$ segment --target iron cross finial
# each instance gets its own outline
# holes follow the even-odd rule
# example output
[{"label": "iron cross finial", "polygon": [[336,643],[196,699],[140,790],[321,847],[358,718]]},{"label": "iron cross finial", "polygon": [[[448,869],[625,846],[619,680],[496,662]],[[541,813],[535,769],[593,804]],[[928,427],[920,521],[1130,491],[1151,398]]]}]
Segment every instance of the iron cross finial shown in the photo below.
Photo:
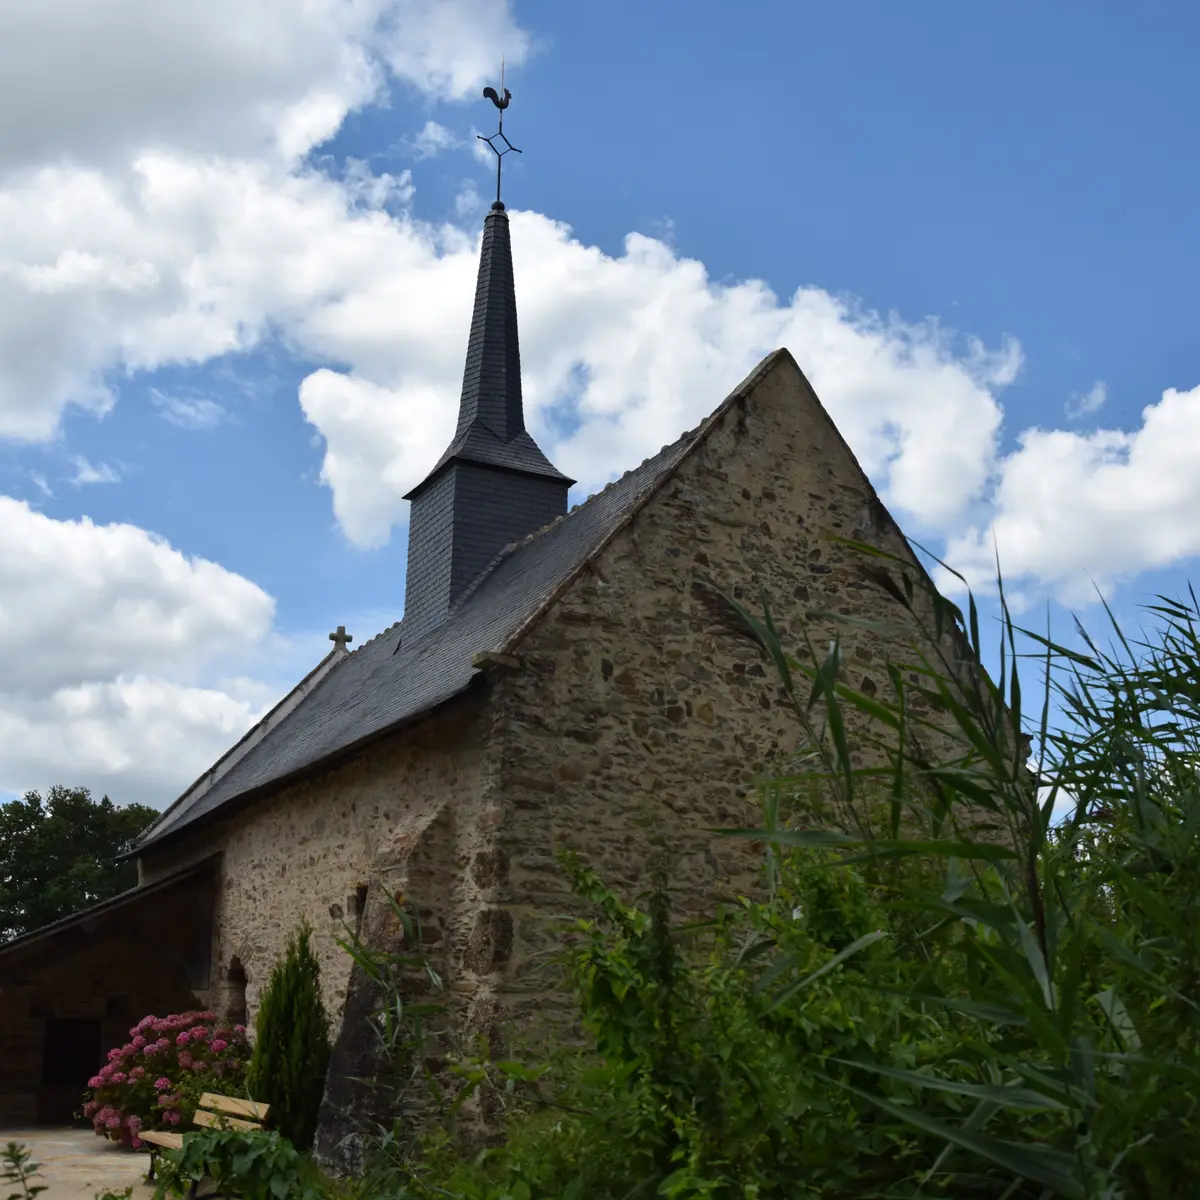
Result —
[{"label": "iron cross finial", "polygon": [[[513,145],[503,133],[503,123],[504,111],[511,103],[511,93],[504,85],[504,68],[502,59],[501,80],[499,93],[495,88],[488,86],[483,89],[483,95],[492,101],[499,111],[499,124],[497,133],[488,137],[477,135],[478,139],[485,142],[497,157],[497,180],[496,199],[492,207],[496,210],[502,211],[504,207],[501,198],[501,177],[503,156],[512,151],[523,153]],[[499,139],[504,143],[504,149],[498,149],[494,142]]]}]

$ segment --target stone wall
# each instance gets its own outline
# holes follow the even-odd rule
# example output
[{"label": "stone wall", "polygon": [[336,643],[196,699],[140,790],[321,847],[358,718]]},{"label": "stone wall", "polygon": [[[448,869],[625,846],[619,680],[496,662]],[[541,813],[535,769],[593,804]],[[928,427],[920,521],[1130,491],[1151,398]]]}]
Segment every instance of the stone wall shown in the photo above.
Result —
[{"label": "stone wall", "polygon": [[[907,546],[794,365],[783,357],[699,436],[675,472],[514,647],[478,647],[515,653],[520,665],[491,669],[482,685],[437,715],[366,748],[356,758],[257,802],[176,851],[159,851],[142,862],[147,881],[217,847],[223,851],[221,896],[216,916],[216,1004],[227,1005],[234,990],[223,976],[235,958],[243,969],[249,1020],[271,968],[302,915],[314,928],[328,1005],[341,1013],[350,977],[350,961],[333,939],[359,920],[378,949],[396,948],[384,895],[400,896],[421,916],[423,943],[444,978],[460,1050],[478,1033],[541,1040],[551,1028],[569,1029],[571,1005],[554,990],[552,918],[575,907],[556,859],[562,849],[578,850],[626,897],[645,888],[653,855],[665,856],[681,918],[709,912],[714,901],[755,888],[760,850],[710,833],[711,828],[756,822],[755,780],[785,765],[801,734],[757,650],[722,629],[696,576],[704,573],[756,610],[764,588],[787,644],[802,653],[806,636],[819,650],[840,635],[850,681],[869,693],[886,691],[889,634],[837,625],[825,612],[894,624],[901,613],[883,591],[861,577],[859,555],[831,541],[840,536],[907,556]],[[327,1093],[320,1142],[328,1151],[345,1141],[368,1099],[349,1087]],[[358,1027],[370,1006],[363,988],[335,1055],[334,1074],[361,1074],[370,1048]],[[862,745],[868,731],[851,721],[853,739]],[[367,888],[366,912],[354,912]]]},{"label": "stone wall", "polygon": [[[313,928],[313,945],[320,961],[325,1003],[336,1018],[344,1004],[351,960],[335,941],[360,923],[359,906],[367,888],[383,883],[395,890],[408,889],[408,861],[418,847],[436,839],[438,816],[478,801],[486,774],[484,729],[476,697],[466,697],[450,711],[369,746],[345,764],[288,787],[256,803],[207,832],[144,858],[143,879],[148,882],[218,848],[222,851],[222,880],[215,918],[214,1007],[228,1012],[243,985],[229,976],[234,959],[244,971],[247,1018],[252,1026],[263,987],[297,923],[305,917]],[[449,888],[455,851],[448,849],[438,887]],[[448,890],[435,899],[444,925],[451,901]]]},{"label": "stone wall", "polygon": [[549,988],[550,916],[573,907],[555,856],[562,849],[578,850],[627,898],[644,889],[655,835],[666,839],[669,872],[681,918],[711,913],[713,901],[753,889],[762,852],[706,831],[715,827],[757,823],[754,780],[761,772],[779,768],[796,747],[802,731],[782,701],[778,680],[749,644],[727,636],[716,623],[695,578],[702,572],[758,610],[764,588],[787,646],[802,654],[805,634],[822,653],[833,635],[841,636],[850,682],[869,692],[887,690],[887,636],[835,624],[823,611],[894,623],[896,603],[859,575],[860,554],[830,543],[835,536],[868,542],[900,556],[909,552],[844,444],[791,362],[785,360],[711,428],[675,474],[516,648],[524,664],[495,685],[504,761],[495,805],[479,815],[492,829],[485,873],[477,873],[471,954],[461,958],[462,987],[474,989],[474,1023],[483,1029],[504,1015],[520,1039],[539,1036],[560,1000]]},{"label": "stone wall", "polygon": [[[860,575],[861,556],[830,541],[838,537],[867,542],[902,557],[909,554],[903,539],[793,364],[784,359],[745,398],[709,426],[679,469],[515,646],[505,646],[473,711],[488,749],[476,790],[461,789],[433,823],[398,831],[395,849],[376,856],[371,874],[405,897],[425,918],[425,945],[447,985],[453,1049],[469,1051],[477,1034],[518,1051],[572,1030],[574,1007],[555,986],[556,918],[577,908],[558,864],[559,850],[578,850],[627,898],[646,887],[654,855],[664,857],[681,918],[709,914],[715,901],[756,889],[762,848],[713,835],[712,827],[757,823],[755,779],[786,765],[802,733],[756,649],[719,626],[697,574],[704,573],[755,610],[764,588],[786,643],[802,654],[806,635],[819,650],[840,636],[851,682],[870,694],[887,691],[886,659],[915,636],[905,622],[893,633],[841,626],[823,611],[897,625],[895,602]],[[394,1093],[361,1085],[358,1078],[384,1078],[389,1070],[364,1022],[378,998],[367,979],[358,976],[334,1058],[316,1145],[323,1163],[340,1174],[360,1168],[364,1132],[406,1106]],[[397,951],[400,937],[380,895],[367,909],[367,934],[376,950]],[[852,737],[861,750],[869,731],[851,716]],[[959,649],[947,637],[940,649],[953,661]]]}]

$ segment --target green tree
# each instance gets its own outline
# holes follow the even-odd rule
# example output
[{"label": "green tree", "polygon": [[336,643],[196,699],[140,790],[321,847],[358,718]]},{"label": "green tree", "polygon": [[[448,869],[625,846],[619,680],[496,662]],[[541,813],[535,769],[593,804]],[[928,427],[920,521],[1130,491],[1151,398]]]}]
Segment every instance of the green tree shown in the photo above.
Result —
[{"label": "green tree", "polygon": [[159,814],[145,805],[116,806],[107,796],[95,802],[88,789],[54,785],[44,798],[38,791],[29,791],[21,798],[0,806],[0,942],[15,938],[136,886],[136,863],[117,859],[132,846],[136,838]]},{"label": "green tree", "polygon": [[311,929],[303,922],[291,937],[284,956],[274,967],[257,1013],[255,1046],[247,1079],[249,1094],[256,1100],[270,1104],[273,1127],[302,1151],[312,1146],[330,1056],[329,1019],[321,998],[319,963],[311,947]]}]

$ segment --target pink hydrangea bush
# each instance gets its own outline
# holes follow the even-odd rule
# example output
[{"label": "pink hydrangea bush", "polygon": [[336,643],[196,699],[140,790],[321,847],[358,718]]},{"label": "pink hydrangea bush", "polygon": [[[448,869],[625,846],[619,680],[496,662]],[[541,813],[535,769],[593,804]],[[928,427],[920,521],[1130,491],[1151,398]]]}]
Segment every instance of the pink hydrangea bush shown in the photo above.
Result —
[{"label": "pink hydrangea bush", "polygon": [[109,1051],[107,1063],[88,1082],[93,1091],[82,1110],[91,1120],[97,1134],[138,1148],[143,1144],[140,1134],[143,1129],[170,1129],[189,1121],[200,1094],[205,1090],[238,1091],[243,1081],[251,1053],[244,1026],[219,1022],[213,1012],[194,1011],[161,1018],[147,1015],[131,1030],[129,1043]]}]

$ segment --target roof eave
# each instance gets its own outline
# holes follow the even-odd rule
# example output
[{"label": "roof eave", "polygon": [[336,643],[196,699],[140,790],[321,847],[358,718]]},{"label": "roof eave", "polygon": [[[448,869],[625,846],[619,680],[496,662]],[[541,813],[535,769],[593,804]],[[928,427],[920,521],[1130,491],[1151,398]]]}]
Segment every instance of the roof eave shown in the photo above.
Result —
[{"label": "roof eave", "polygon": [[556,469],[549,471],[530,471],[506,464],[490,462],[484,459],[456,453],[446,457],[419,483],[402,496],[402,499],[411,501],[417,498],[450,466],[456,462],[466,463],[503,473],[548,479],[566,484],[568,488],[574,486],[577,482]]},{"label": "roof eave", "polygon": [[407,715],[403,718],[284,775],[277,777],[222,801],[216,808],[172,829],[155,839],[142,843],[119,857],[118,861],[160,849],[177,842],[183,837],[227,819],[269,794],[335,768],[372,744],[431,717],[460,700],[467,693],[477,688],[483,681],[483,672],[475,670],[464,685],[429,707]]},{"label": "roof eave", "polygon": [[[149,838],[155,828],[189,799],[196,798],[213,785],[251,750],[319,684],[338,663],[349,657],[347,653],[336,648],[331,651],[232,746],[174,800],[139,837],[139,847]],[[138,847],[119,857],[118,861],[137,855]]]},{"label": "roof eave", "polygon": [[0,960],[75,927],[94,921],[122,908],[193,878],[213,873],[217,868],[221,853],[215,852],[201,860],[150,884],[140,885],[22,935],[0,944]]}]

